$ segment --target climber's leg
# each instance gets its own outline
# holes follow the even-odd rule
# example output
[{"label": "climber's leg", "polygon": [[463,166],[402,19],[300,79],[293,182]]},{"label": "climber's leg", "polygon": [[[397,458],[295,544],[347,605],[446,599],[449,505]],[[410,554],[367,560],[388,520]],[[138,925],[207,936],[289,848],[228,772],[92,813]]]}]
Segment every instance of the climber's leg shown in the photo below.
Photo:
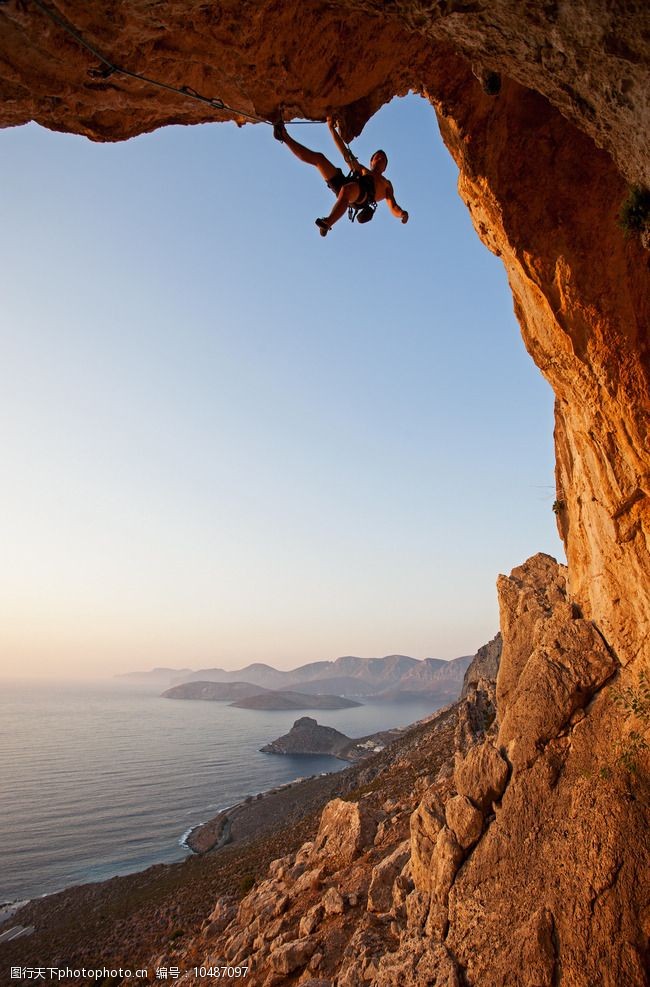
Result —
[{"label": "climber's leg", "polygon": [[298,159],[304,162],[316,167],[325,181],[329,181],[338,170],[335,165],[328,160],[325,155],[319,152],[313,151],[293,139],[288,133],[282,121],[278,121],[274,126],[274,136],[286,145]]}]

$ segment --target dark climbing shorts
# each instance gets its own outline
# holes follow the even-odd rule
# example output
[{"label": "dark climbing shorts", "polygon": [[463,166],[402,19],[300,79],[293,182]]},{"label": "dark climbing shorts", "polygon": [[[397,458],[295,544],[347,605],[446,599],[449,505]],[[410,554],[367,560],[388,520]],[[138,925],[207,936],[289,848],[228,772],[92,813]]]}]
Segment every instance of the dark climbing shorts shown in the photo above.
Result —
[{"label": "dark climbing shorts", "polygon": [[337,195],[348,180],[340,168],[339,167],[327,182],[328,187]]},{"label": "dark climbing shorts", "polygon": [[327,182],[328,187],[338,196],[342,187],[349,184],[354,183],[358,185],[360,189],[360,194],[357,200],[355,200],[355,205],[362,204],[368,199],[368,189],[364,187],[363,176],[359,175],[354,176],[350,175],[345,175],[339,167],[334,174]]}]

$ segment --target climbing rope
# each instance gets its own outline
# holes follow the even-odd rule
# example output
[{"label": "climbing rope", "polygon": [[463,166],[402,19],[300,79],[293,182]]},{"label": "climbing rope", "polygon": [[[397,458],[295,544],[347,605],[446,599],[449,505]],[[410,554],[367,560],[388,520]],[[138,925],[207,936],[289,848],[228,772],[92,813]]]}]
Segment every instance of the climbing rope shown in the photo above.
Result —
[{"label": "climbing rope", "polygon": [[[80,32],[66,20],[39,0],[31,1],[47,16],[103,64],[104,68],[90,69],[89,74],[94,78],[107,78],[113,74],[117,74],[138,80],[155,87],[163,89],[210,106],[215,110],[229,112],[260,123],[271,124],[268,120],[242,110],[230,106],[218,97],[210,97],[200,93],[190,86],[176,87],[161,81],[127,69],[114,63],[83,37]],[[293,120],[292,124],[316,124],[322,121],[302,120]]]}]

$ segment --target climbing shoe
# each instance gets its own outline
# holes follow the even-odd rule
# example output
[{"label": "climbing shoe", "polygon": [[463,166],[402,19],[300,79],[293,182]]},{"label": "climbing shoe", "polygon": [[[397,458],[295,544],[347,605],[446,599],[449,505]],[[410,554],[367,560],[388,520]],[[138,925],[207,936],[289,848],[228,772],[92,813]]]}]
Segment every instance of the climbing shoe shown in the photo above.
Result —
[{"label": "climbing shoe", "polygon": [[325,218],[316,218],[315,223],[319,229],[320,235],[323,237],[325,237],[329,231],[330,233],[331,227]]},{"label": "climbing shoe", "polygon": [[284,142],[285,134],[285,127],[284,122],[281,118],[273,124],[273,132],[274,138],[280,142]]}]

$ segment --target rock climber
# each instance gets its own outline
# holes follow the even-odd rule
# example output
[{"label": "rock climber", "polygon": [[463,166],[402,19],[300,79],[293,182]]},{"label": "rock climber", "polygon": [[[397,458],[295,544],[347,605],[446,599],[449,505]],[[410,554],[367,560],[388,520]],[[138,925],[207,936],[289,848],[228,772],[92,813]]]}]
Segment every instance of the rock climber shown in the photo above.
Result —
[{"label": "rock climber", "polygon": [[287,132],[283,120],[276,122],[273,129],[275,138],[286,145],[299,160],[315,166],[337,198],[329,215],[315,220],[321,236],[325,237],[347,210],[351,210],[351,217],[363,223],[372,218],[377,203],[385,200],[393,214],[404,223],[408,222],[409,214],[396,203],[391,182],[383,176],[389,162],[384,150],[376,150],[371,159],[369,168],[362,165],[352,153],[339,134],[332,119],[328,117],[328,125],[336,146],[351,170],[351,174],[347,176],[322,153],[313,151],[294,140]]}]

